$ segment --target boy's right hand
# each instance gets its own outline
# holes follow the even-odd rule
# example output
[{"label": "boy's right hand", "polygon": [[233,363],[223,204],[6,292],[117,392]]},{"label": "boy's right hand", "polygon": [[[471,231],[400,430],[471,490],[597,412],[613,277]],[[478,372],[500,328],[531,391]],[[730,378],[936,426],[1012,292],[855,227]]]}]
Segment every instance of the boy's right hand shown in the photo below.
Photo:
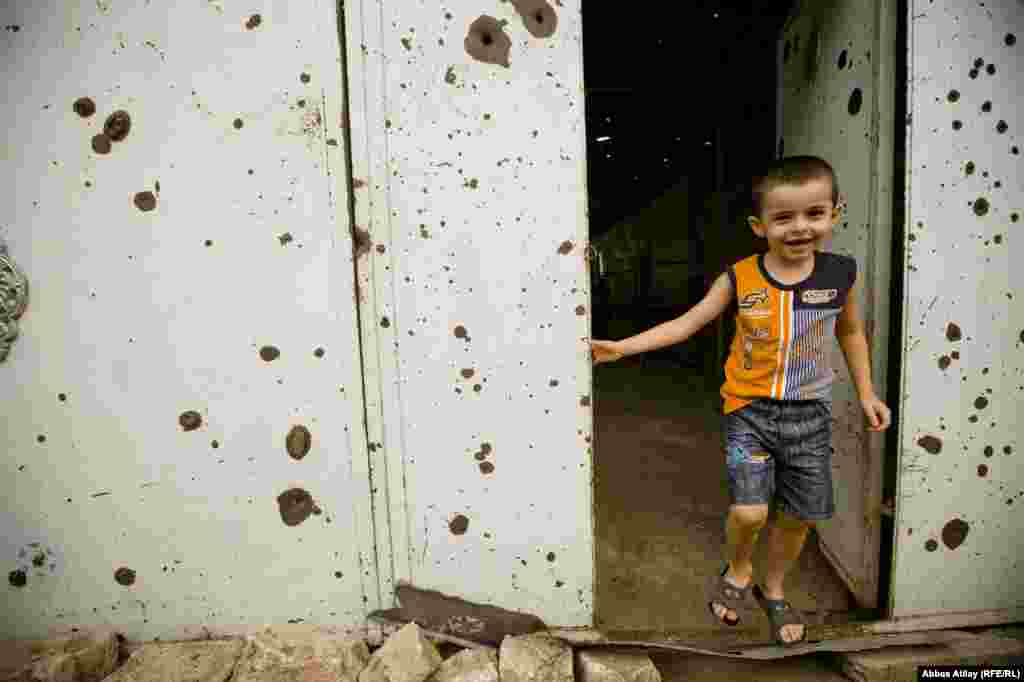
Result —
[{"label": "boy's right hand", "polygon": [[592,339],[590,343],[592,359],[595,365],[607,362],[612,362],[620,359],[625,356],[620,342]]}]

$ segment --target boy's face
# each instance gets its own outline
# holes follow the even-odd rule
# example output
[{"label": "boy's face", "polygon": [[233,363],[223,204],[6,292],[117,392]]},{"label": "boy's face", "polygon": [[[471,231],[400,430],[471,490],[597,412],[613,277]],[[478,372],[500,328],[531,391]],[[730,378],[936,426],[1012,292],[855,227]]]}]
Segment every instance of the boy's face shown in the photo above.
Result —
[{"label": "boy's face", "polygon": [[750,217],[748,220],[754,233],[767,240],[771,251],[781,260],[793,263],[806,262],[831,234],[833,227],[839,222],[840,210],[833,206],[831,181],[827,178],[821,178],[799,185],[787,184],[777,186],[763,196],[761,218]]}]

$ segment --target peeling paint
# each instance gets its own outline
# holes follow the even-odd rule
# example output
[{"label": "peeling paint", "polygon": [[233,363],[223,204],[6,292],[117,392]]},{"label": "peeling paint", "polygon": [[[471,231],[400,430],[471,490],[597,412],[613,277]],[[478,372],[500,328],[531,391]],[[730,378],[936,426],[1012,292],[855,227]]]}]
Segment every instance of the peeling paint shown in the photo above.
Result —
[{"label": "peeling paint", "polygon": [[353,226],[353,243],[355,254],[357,259],[369,253],[372,243],[369,232],[358,226]]}]

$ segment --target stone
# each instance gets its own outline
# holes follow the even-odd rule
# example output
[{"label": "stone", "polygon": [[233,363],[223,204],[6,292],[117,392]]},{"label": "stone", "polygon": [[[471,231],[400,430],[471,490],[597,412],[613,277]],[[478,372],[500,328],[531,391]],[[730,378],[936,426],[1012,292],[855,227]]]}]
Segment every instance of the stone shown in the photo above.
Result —
[{"label": "stone", "polygon": [[485,648],[477,649],[466,649],[445,660],[433,675],[429,678],[429,682],[499,682],[498,656],[496,651]]},{"label": "stone", "polygon": [[661,675],[647,654],[641,653],[633,653],[591,650],[583,650],[576,653],[580,682],[661,682]]},{"label": "stone", "polygon": [[545,634],[530,634],[518,636],[507,637],[502,641],[499,654],[499,675],[502,682],[574,682],[573,662],[573,651],[571,646],[560,640]]},{"label": "stone", "polygon": [[278,682],[286,680],[300,680],[304,682],[357,682],[360,673],[366,666],[371,657],[365,639],[359,637],[331,638],[313,632],[288,635],[276,633],[269,628],[262,633],[247,637],[242,659],[235,670],[233,682]]},{"label": "stone", "polygon": [[360,674],[357,682],[424,682],[442,665],[442,658],[435,645],[427,639],[416,623],[413,621],[388,638],[386,642],[371,656],[368,664]]},{"label": "stone", "polygon": [[243,653],[246,642],[240,639],[227,640],[211,640],[163,643],[149,643],[141,645],[124,664],[105,680],[105,682],[150,682],[156,680],[164,682],[225,682],[231,678]]},{"label": "stone", "polygon": [[[117,665],[119,644],[116,633],[109,630],[99,630],[69,637],[21,643],[19,648],[24,664],[14,673],[9,672],[2,679],[6,682],[98,682],[107,678]],[[24,656],[30,660],[24,662]]]}]

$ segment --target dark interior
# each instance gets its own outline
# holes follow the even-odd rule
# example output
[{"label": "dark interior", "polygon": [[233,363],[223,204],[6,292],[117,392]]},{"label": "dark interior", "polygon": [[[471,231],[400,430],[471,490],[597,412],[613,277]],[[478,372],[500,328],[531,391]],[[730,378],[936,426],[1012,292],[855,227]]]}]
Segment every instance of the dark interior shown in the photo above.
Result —
[{"label": "dark interior", "polygon": [[[586,3],[583,9],[593,339],[621,339],[682,314],[701,299],[712,281],[729,263],[766,248],[747,228],[750,174],[780,153],[776,147],[776,40],[794,1],[649,4],[637,13],[612,3]],[[751,614],[739,628],[726,633],[711,620],[704,604],[704,581],[721,566],[728,497],[724,486],[719,429],[722,366],[732,334],[730,311],[682,345],[594,368],[596,588],[595,625],[606,630],[650,630],[679,633],[690,639],[762,641],[767,621],[760,613]],[[873,615],[858,611],[852,596],[819,550],[813,530],[796,567],[787,579],[787,597],[814,622],[841,622]],[[763,544],[755,557],[755,576],[759,575]],[[886,587],[888,562],[883,561],[882,586]]]}]

